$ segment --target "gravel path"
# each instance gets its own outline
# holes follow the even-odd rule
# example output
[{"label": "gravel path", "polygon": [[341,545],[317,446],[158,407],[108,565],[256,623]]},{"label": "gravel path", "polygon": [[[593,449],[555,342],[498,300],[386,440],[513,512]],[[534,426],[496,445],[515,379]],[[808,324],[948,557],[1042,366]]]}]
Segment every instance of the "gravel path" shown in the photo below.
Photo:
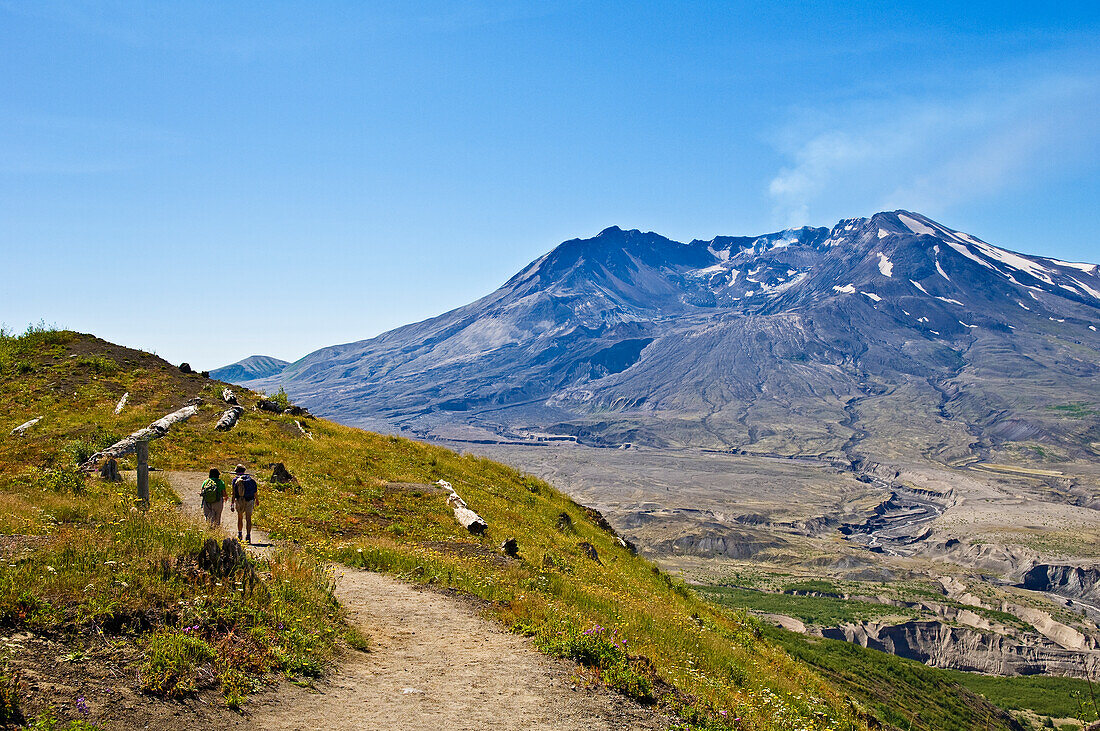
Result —
[{"label": "gravel path", "polygon": [[[331,731],[346,729],[560,729],[564,731],[595,731],[601,729],[665,729],[670,720],[601,687],[590,688],[573,680],[573,666],[538,653],[527,639],[511,634],[481,616],[475,600],[410,585],[385,575],[352,569],[337,569],[336,594],[352,622],[370,638],[371,652],[344,651],[333,670],[311,690],[283,684],[276,694],[264,694],[249,705],[248,722],[252,728],[278,730],[324,729]],[[204,473],[173,472],[166,475],[190,512],[199,513],[197,490]],[[253,529],[254,551],[270,550],[265,534]]]}]

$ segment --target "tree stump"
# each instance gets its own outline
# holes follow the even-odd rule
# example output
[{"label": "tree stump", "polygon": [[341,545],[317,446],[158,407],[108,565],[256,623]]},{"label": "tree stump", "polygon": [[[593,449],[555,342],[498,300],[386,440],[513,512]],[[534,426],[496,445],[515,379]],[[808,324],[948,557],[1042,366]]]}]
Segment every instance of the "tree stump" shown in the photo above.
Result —
[{"label": "tree stump", "polygon": [[602,565],[602,564],[597,551],[591,543],[587,542],[580,542],[577,546],[581,549],[585,556],[594,561],[598,564]]},{"label": "tree stump", "polygon": [[273,472],[269,482],[276,484],[291,484],[298,483],[296,479],[286,468],[284,463],[272,463]]},{"label": "tree stump", "polygon": [[512,558],[516,558],[518,555],[518,543],[514,537],[510,537],[501,544],[500,549],[504,554]]},{"label": "tree stump", "polygon": [[238,401],[236,396],[229,388],[225,388],[222,393],[222,397],[224,401],[228,404],[234,405],[238,405]]},{"label": "tree stump", "polygon": [[118,468],[117,461],[113,458],[108,460],[100,467],[99,472],[100,477],[106,481],[114,483],[121,483],[123,480]]}]

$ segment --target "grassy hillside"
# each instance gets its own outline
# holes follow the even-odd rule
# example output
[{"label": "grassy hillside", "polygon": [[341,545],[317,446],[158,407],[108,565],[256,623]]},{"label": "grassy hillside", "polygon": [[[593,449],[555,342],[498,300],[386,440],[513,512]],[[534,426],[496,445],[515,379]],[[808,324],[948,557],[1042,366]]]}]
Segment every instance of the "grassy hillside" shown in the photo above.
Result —
[{"label": "grassy hillside", "polygon": [[[309,418],[302,423],[314,438],[303,436],[293,417],[248,410],[234,431],[214,432],[222,384],[181,372],[153,356],[73,333],[38,330],[0,340],[0,532],[17,547],[0,568],[0,623],[9,628],[78,637],[99,630],[138,648],[142,682],[150,693],[185,694],[214,677],[229,700],[238,703],[254,678],[272,670],[309,676],[340,641],[360,642],[343,624],[318,562],[333,560],[401,575],[407,579],[457,589],[487,599],[490,613],[549,653],[575,659],[604,682],[634,697],[677,711],[687,727],[715,729],[863,729],[881,725],[855,692],[834,684],[766,636],[759,624],[741,614],[715,609],[678,582],[630,552],[596,516],[537,479],[487,460]],[[171,491],[161,485],[148,514],[135,510],[129,492],[74,473],[73,465],[87,454],[175,409],[197,394],[205,400],[197,415],[151,446],[151,464],[161,469],[202,470],[245,462],[261,477],[271,462],[283,462],[300,482],[295,489],[264,485],[256,523],[296,547],[266,565],[241,564],[227,577],[214,576],[196,558],[206,533],[175,516]],[[473,536],[457,525],[441,493],[423,485],[446,479],[490,525],[486,536]],[[1002,712],[972,696],[973,728],[1009,728]],[[44,418],[21,437],[6,435],[11,428],[39,415]],[[518,558],[505,557],[497,547],[508,537],[518,541]],[[126,409],[114,416],[114,407],[124,392],[131,394]],[[236,388],[247,409],[258,396]],[[945,683],[936,692],[950,693],[959,687]]]}]

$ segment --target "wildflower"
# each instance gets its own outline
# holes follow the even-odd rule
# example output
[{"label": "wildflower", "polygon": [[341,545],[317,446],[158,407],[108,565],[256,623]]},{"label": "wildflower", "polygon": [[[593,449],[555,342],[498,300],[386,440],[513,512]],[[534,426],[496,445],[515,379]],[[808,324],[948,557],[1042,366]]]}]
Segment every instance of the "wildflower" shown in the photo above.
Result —
[{"label": "wildflower", "polygon": [[76,699],[76,706],[80,713],[85,716],[90,713],[90,709],[86,700],[82,695]]},{"label": "wildflower", "polygon": [[48,572],[52,573],[56,573],[56,569],[52,566],[47,565],[46,568]]}]

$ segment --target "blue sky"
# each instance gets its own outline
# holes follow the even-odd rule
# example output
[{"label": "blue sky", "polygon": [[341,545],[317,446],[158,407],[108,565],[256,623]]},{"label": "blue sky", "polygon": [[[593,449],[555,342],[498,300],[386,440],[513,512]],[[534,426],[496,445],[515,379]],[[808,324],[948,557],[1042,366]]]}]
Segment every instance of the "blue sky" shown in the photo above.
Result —
[{"label": "blue sky", "polygon": [[17,329],[41,319],[209,369],[257,352],[293,360],[320,346],[360,339],[445,311],[491,291],[525,264],[565,239],[594,234],[609,225],[652,230],[680,240],[762,232],[899,208],[915,210],[1004,247],[1071,260],[1100,261],[1100,3],[990,3],[488,2],[27,2],[0,4],[0,248],[7,265],[0,297],[0,322]]}]

